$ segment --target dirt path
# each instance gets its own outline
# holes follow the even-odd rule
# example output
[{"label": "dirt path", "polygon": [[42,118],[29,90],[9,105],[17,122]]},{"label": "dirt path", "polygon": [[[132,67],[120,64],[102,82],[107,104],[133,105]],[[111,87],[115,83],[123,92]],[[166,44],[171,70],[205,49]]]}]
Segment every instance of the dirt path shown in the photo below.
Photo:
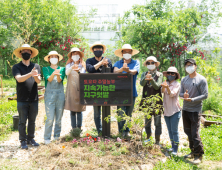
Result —
[{"label": "dirt path", "polygon": [[[7,141],[1,142],[0,145],[0,158],[8,159],[12,159],[13,158],[19,160],[20,162],[24,162],[28,160],[38,149],[38,147],[34,147],[30,146],[28,150],[24,150],[20,148],[19,136],[18,132],[13,132]],[[44,123],[45,111],[45,107],[43,102],[39,102],[39,112],[37,117],[36,124],[35,140],[42,145],[44,141],[43,137],[44,133]],[[64,136],[69,133],[71,129],[70,112],[67,110],[65,110],[64,113],[62,120],[62,126],[61,137]],[[88,120],[87,119],[88,115],[93,113],[92,112],[93,108],[92,106],[88,106],[86,111],[84,112],[83,113],[83,120]],[[83,129],[85,132],[87,124],[87,122],[86,124],[85,121],[83,123]],[[51,139],[53,139],[53,136],[52,137]],[[53,135],[53,131],[52,134]]]}]

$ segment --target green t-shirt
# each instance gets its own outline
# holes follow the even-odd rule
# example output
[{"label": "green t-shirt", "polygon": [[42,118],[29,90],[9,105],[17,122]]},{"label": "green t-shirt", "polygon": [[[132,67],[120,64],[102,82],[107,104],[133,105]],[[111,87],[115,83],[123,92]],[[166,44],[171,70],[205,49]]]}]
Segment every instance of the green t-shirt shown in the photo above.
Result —
[{"label": "green t-shirt", "polygon": [[[55,70],[56,69],[52,69],[49,65],[48,67],[44,67],[42,68],[44,79],[45,77],[45,88],[47,85],[48,79]],[[65,67],[62,67],[58,66],[57,69],[60,69],[60,75],[61,73],[60,77],[62,80],[63,81],[65,77]]]}]

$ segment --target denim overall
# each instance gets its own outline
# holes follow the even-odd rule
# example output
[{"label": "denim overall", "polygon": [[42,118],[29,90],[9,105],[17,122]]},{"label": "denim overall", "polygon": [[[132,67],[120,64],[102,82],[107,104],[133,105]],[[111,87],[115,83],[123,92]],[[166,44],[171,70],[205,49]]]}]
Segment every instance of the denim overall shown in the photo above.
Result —
[{"label": "denim overall", "polygon": [[52,128],[54,120],[55,120],[54,134],[54,138],[56,138],[60,137],[61,127],[61,120],[63,115],[65,100],[64,90],[63,86],[63,82],[58,83],[56,74],[52,82],[49,82],[48,80],[47,85],[44,96],[45,100],[45,108],[47,119],[45,125],[44,141],[45,140],[50,140],[51,138]]}]

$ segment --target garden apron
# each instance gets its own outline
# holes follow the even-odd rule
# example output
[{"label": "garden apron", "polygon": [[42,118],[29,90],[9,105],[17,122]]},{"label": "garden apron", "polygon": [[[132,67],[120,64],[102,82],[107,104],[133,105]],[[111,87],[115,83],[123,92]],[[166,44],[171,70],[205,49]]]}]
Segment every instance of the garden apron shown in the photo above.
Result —
[{"label": "garden apron", "polygon": [[47,86],[46,88],[44,97],[45,101],[45,107],[47,119],[45,125],[45,130],[44,139],[46,140],[50,140],[51,138],[52,128],[54,120],[55,120],[54,137],[55,138],[56,138],[60,137],[61,127],[61,120],[63,115],[65,100],[64,90],[63,86],[63,82],[58,83],[56,74],[53,79],[52,82],[47,81]]},{"label": "garden apron", "polygon": [[65,100],[65,109],[68,110],[75,112],[81,112],[86,110],[86,106],[80,104],[80,96],[79,79],[79,75],[76,71],[72,70],[67,79],[67,84]]}]

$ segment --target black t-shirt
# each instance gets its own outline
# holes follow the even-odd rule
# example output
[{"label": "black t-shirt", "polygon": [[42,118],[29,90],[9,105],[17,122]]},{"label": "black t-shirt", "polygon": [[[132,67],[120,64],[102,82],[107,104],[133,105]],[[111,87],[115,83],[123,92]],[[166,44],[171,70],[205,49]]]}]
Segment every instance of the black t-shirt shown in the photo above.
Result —
[{"label": "black t-shirt", "polygon": [[[16,80],[16,84],[17,84],[16,88],[17,94],[17,100],[18,102],[31,101],[38,101],[38,92],[37,83],[36,83],[34,78],[32,76],[25,81],[20,83]],[[34,67],[38,70],[38,74],[40,74],[40,66],[37,64],[31,63],[31,61],[29,66],[24,65],[21,60],[21,62],[19,63],[14,65],[12,69],[13,76],[22,75],[20,76],[27,74],[31,72]]]}]

